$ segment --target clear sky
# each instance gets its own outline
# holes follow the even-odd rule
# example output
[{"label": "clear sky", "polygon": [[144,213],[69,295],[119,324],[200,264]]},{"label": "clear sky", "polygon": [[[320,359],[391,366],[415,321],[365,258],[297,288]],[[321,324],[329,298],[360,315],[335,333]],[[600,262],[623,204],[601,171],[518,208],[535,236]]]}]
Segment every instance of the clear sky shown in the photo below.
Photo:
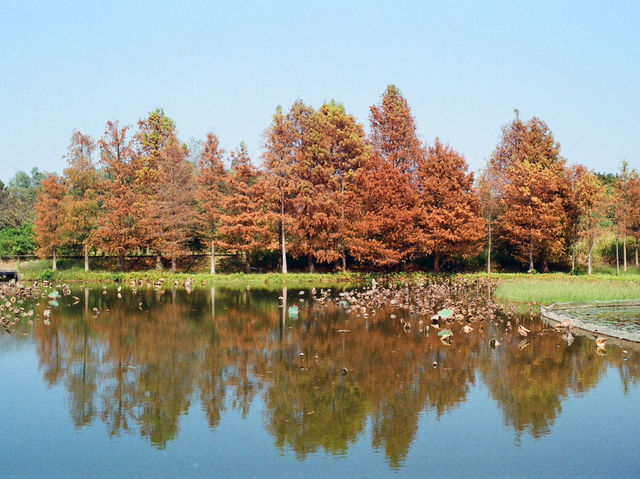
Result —
[{"label": "clear sky", "polygon": [[158,106],[175,120],[182,140],[200,139],[213,130],[228,151],[245,141],[254,160],[260,156],[263,132],[278,104],[288,108],[297,97],[318,108],[324,100],[336,99],[367,126],[369,106],[378,102],[387,84],[396,84],[411,104],[421,138],[430,144],[437,135],[464,154],[473,170],[481,168],[499,140],[501,126],[514,118],[513,108],[519,108],[521,118],[540,117],[548,123],[569,162],[582,164],[599,171],[615,172],[625,158],[634,167],[640,167],[640,2],[634,1],[432,1],[255,1],[200,2],[178,1],[0,1],[0,179],[5,181],[19,170],[39,169],[60,172],[65,166],[62,158],[74,128],[98,138],[111,118],[130,125]]}]

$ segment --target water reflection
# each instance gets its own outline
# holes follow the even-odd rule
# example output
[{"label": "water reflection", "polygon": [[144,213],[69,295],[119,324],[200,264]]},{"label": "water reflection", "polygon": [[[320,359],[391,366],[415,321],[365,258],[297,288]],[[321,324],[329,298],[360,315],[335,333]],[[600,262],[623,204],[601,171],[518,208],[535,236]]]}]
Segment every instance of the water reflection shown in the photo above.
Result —
[{"label": "water reflection", "polygon": [[[350,317],[334,303],[320,307],[294,289],[275,292],[213,288],[195,290],[189,295],[183,290],[123,292],[119,299],[114,291],[86,290],[77,304],[64,298],[52,316],[50,327],[38,322],[32,327],[43,377],[49,385],[63,384],[68,392],[70,414],[77,428],[102,420],[111,435],[134,430],[160,450],[179,434],[180,417],[189,411],[195,399],[202,406],[211,429],[219,425],[228,406],[247,416],[258,397],[264,404],[263,424],[278,448],[293,450],[299,459],[320,451],[344,456],[370,425],[372,447],[383,451],[391,467],[400,468],[417,435],[420,418],[424,413],[437,419],[466,401],[469,390],[481,381],[502,411],[505,424],[515,431],[516,438],[525,433],[537,438],[547,435],[561,412],[564,398],[593,389],[609,366],[617,368],[625,391],[640,380],[639,353],[610,344],[606,356],[599,356],[591,340],[579,337],[569,348],[556,333],[535,320],[525,323],[533,330],[526,339],[505,330],[500,322],[474,323],[469,335],[455,329],[453,346],[444,345],[434,333],[427,337],[416,328],[407,334],[398,321],[388,320],[391,311],[380,311],[368,319]],[[279,304],[300,306],[299,319],[292,319]],[[491,337],[497,337],[502,345],[493,350],[488,344]]]}]

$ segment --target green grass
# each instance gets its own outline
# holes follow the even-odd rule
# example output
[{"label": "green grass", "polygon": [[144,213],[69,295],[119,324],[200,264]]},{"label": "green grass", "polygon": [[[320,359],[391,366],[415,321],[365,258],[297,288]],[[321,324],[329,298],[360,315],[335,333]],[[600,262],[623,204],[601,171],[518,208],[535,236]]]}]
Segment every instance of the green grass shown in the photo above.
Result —
[{"label": "green grass", "polygon": [[[67,283],[88,283],[111,284],[118,282],[124,284],[132,280],[155,281],[164,279],[166,284],[171,285],[175,281],[184,282],[190,277],[196,285],[219,286],[248,286],[274,288],[285,286],[294,288],[298,287],[302,288],[306,287],[355,286],[370,280],[371,275],[360,273],[293,273],[285,274],[279,273],[253,274],[236,273],[211,275],[207,273],[178,273],[172,274],[167,270],[159,271],[154,270],[133,272],[85,271],[76,267],[66,268],[63,263],[60,268],[52,274],[51,279],[57,281]],[[43,279],[50,269],[51,261],[39,260],[20,263],[17,267],[22,274],[24,280],[30,281]]]},{"label": "green grass", "polygon": [[545,304],[550,304],[554,302],[577,302],[603,300],[634,299],[640,298],[640,274],[628,274],[617,276],[598,274],[590,276],[574,276],[566,274],[548,274],[546,275],[496,275],[500,280],[494,295],[496,299],[506,301],[524,303],[535,302]]},{"label": "green grass", "polygon": [[[100,271],[92,271],[86,272],[78,267],[77,263],[66,263],[62,260],[59,264],[60,269],[51,275],[53,280],[69,283],[88,283],[111,284],[117,282],[126,283],[132,280],[142,280],[155,281],[165,278],[167,285],[172,285],[174,281],[183,282],[191,277],[196,285],[235,287],[250,287],[274,289],[285,286],[293,288],[324,287],[351,287],[369,283],[372,277],[400,282],[413,282],[434,276],[427,273],[399,273],[387,274],[365,273],[290,273],[285,275],[280,273],[250,274],[239,273],[210,275],[205,273],[180,273],[172,274],[167,271],[120,272]],[[605,268],[592,276],[561,273],[537,274],[515,273],[494,273],[489,275],[485,273],[463,274],[467,277],[497,280],[498,286],[494,294],[497,300],[519,303],[536,303],[549,304],[555,302],[575,302],[601,300],[632,299],[640,298],[640,270],[630,267],[628,272],[615,276],[615,268]],[[25,280],[39,280],[49,270],[51,263],[44,259],[19,263],[18,268]]]}]

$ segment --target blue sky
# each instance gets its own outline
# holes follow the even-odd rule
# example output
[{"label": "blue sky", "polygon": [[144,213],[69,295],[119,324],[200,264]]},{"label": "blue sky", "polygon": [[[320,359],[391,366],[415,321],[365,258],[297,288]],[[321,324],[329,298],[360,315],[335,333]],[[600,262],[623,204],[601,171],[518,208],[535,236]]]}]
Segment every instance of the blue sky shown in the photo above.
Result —
[{"label": "blue sky", "polygon": [[625,158],[634,167],[640,167],[640,2],[487,1],[431,2],[376,1],[168,2],[157,1],[41,2],[0,0],[0,179],[5,181],[22,168],[61,172],[65,165],[62,158],[74,128],[98,138],[111,118],[130,125],[158,106],[176,121],[182,140],[200,139],[213,130],[228,151],[245,141],[253,158],[259,162],[263,132],[278,104],[288,108],[297,97],[316,107],[335,98],[367,126],[369,106],[378,102],[387,84],[397,84],[413,108],[421,138],[431,144],[437,135],[465,155],[472,170],[481,168],[499,140],[501,126],[511,121],[517,106],[523,119],[536,115],[548,123],[569,162],[582,164],[599,171],[616,171]]}]

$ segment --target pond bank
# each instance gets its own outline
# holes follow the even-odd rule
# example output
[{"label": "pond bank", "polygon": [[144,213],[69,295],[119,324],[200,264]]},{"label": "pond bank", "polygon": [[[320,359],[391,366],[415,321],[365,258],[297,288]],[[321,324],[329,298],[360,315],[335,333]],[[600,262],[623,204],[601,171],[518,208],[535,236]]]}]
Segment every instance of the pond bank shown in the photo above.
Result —
[{"label": "pond bank", "polygon": [[[178,273],[172,274],[168,271],[139,271],[135,272],[85,271],[76,268],[59,270],[54,273],[41,267],[40,262],[28,262],[15,265],[27,281],[49,279],[66,283],[78,283],[101,284],[128,283],[132,281],[149,281],[153,282],[163,280],[166,284],[183,283],[191,278],[194,284],[203,286],[256,287],[275,288],[284,286],[294,288],[339,286],[344,287],[352,287],[369,284],[374,277],[381,281],[413,282],[436,277],[431,273],[420,272],[404,273],[363,273],[359,272],[313,273],[254,273],[250,274],[238,273],[212,275],[204,273]],[[618,276],[610,274],[595,274],[591,276],[562,273],[535,274],[517,273],[459,273],[454,276],[490,279],[498,282],[495,299],[508,302],[550,304],[554,302],[570,302],[603,300],[636,299],[640,298],[640,273],[628,273]]]}]

